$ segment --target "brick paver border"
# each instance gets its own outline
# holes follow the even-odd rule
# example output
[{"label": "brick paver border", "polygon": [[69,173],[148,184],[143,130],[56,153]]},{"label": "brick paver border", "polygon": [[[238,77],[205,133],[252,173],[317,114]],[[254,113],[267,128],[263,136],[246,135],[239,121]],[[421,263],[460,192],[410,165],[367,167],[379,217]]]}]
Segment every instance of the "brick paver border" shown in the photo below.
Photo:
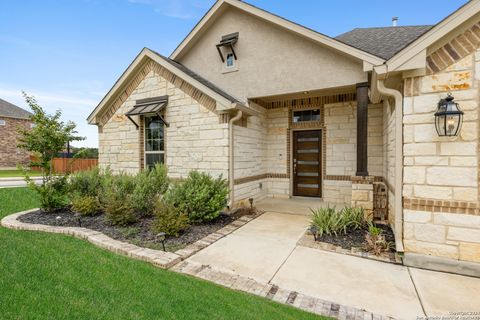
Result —
[{"label": "brick paver border", "polygon": [[174,266],[171,270],[215,283],[222,286],[266,298],[273,301],[299,308],[305,311],[342,320],[390,320],[394,318],[379,315],[357,308],[345,306],[307,295],[294,291],[287,290],[270,283],[262,283],[250,278],[245,277],[224,271],[217,270],[207,265],[203,265],[187,260]]},{"label": "brick paver border", "polygon": [[38,210],[40,209],[31,209],[6,216],[0,221],[0,225],[7,228],[18,230],[38,231],[68,235],[78,238],[86,240],[95,245],[106,250],[135,259],[145,261],[163,269],[168,269],[234,231],[260,215],[248,216],[244,216],[234,221],[221,229],[194,243],[173,253],[141,247],[128,243],[113,239],[100,232],[85,228],[77,227],[52,226],[40,224],[23,223],[17,219],[21,216]]}]

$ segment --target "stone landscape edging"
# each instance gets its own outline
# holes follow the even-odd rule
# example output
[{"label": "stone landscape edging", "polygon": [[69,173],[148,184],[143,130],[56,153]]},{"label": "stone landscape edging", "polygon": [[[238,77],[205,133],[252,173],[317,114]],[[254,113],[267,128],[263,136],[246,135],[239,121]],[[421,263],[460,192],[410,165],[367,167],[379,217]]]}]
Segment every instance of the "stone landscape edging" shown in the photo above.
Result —
[{"label": "stone landscape edging", "polygon": [[399,265],[403,265],[403,262],[401,258],[397,253],[391,254],[384,254],[377,256],[371,253],[359,250],[355,248],[345,249],[340,246],[335,245],[330,243],[313,240],[313,235],[309,234],[309,232],[307,229],[297,243],[298,246],[300,246],[330,252],[348,255],[362,258],[376,261],[395,264]]},{"label": "stone landscape edging", "polygon": [[52,226],[48,225],[25,223],[18,220],[20,216],[40,210],[36,208],[5,216],[0,222],[0,225],[7,228],[16,230],[37,231],[67,235],[85,240],[103,249],[138,260],[148,262],[163,269],[168,269],[234,231],[259,216],[259,215],[241,217],[213,233],[175,252],[168,252],[141,247],[129,243],[116,240],[106,235],[101,232],[81,227]]}]

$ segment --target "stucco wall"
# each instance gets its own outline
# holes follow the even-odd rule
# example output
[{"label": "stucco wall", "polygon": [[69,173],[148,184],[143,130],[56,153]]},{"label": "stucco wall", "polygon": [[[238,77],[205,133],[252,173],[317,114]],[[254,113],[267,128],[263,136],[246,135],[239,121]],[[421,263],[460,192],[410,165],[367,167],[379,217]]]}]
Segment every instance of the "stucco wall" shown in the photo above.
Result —
[{"label": "stucco wall", "polygon": [[158,96],[169,95],[169,102],[166,111],[165,119],[171,125],[165,129],[166,141],[166,161],[170,176],[176,178],[185,177],[190,170],[196,169],[207,172],[215,176],[222,174],[224,178],[228,178],[228,124],[220,124],[218,116],[198,103],[182,91],[151,70],[145,78],[122,105],[112,118],[104,125],[99,135],[99,164],[103,167],[110,166],[115,172],[124,171],[128,173],[137,173],[140,169],[140,142],[140,136],[133,123],[128,120],[125,115],[135,104],[136,100]]},{"label": "stucco wall", "polygon": [[17,119],[2,117],[0,119],[5,121],[5,126],[0,126],[0,168],[9,168],[13,169],[16,168],[17,164],[28,164],[29,160],[29,153],[17,147],[18,143],[18,135],[17,131],[18,127],[28,129],[30,125],[30,121],[21,119]]},{"label": "stucco wall", "polygon": [[[217,19],[184,56],[179,58],[180,62],[224,89],[241,99],[286,93],[350,85],[366,81],[366,76],[362,69],[362,63],[300,36],[234,8],[230,8]],[[238,71],[229,73],[222,73],[222,62],[216,48],[222,36],[239,31],[239,39],[234,49],[238,56]]]},{"label": "stucco wall", "polygon": [[[437,73],[410,80],[415,83],[413,90],[408,91],[404,103],[404,186],[403,194],[405,198],[404,223],[405,251],[456,259],[480,262],[480,217],[473,215],[478,204],[478,112],[478,82],[480,78],[480,52],[478,51]],[[435,131],[434,114],[438,101],[445,96],[450,90],[465,114],[463,127],[458,137],[439,137]]]}]

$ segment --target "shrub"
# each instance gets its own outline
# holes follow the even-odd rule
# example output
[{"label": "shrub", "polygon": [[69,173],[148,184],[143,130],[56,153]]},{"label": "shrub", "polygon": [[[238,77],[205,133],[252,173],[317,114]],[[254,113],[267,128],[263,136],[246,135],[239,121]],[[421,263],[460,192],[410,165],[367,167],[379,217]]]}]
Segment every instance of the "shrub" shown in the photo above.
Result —
[{"label": "shrub", "polygon": [[201,173],[197,171],[193,171],[189,173],[188,178],[172,187],[166,195],[166,200],[187,214],[191,222],[195,223],[211,221],[218,217],[221,209],[225,207],[227,203],[228,188],[227,183],[221,176],[216,179],[205,173]]},{"label": "shrub", "polygon": [[97,196],[87,196],[77,195],[73,197],[72,198],[71,202],[72,206],[72,211],[76,212],[83,214],[81,215],[92,216],[98,213],[100,209],[100,206],[99,201]]},{"label": "shrub", "polygon": [[340,215],[342,216],[343,223],[346,225],[347,229],[354,230],[360,229],[364,227],[365,227],[366,223],[364,215],[364,209],[360,207],[345,207],[340,211]]},{"label": "shrub", "polygon": [[181,211],[175,207],[171,204],[162,200],[163,199],[157,199],[154,210],[155,219],[152,225],[152,231],[156,233],[164,232],[167,235],[174,236],[178,236],[180,232],[188,228],[189,226],[189,219],[187,214]]},{"label": "shrub", "polygon": [[97,197],[101,192],[103,181],[103,177],[111,173],[108,171],[101,172],[99,168],[95,168],[87,171],[82,171],[71,175],[69,179],[68,190],[69,193],[72,197],[76,195],[82,196]]},{"label": "shrub", "polygon": [[70,197],[73,211],[78,212],[84,215],[94,215],[100,211],[100,205],[99,196],[103,191],[103,181],[105,177],[111,175],[110,170],[101,171],[98,167],[90,170],[76,173],[70,176],[68,186],[68,193]]},{"label": "shrub", "polygon": [[135,187],[135,178],[126,174],[122,173],[121,174],[109,176],[104,179],[103,186],[103,193],[101,197],[101,202],[105,215],[106,220],[112,224],[125,226],[135,221],[134,209],[132,199],[132,193]]},{"label": "shrub", "polygon": [[169,184],[166,167],[158,163],[151,171],[143,171],[138,174],[135,179],[135,187],[132,195],[133,205],[135,210],[145,216],[152,216],[156,200],[159,196],[164,194],[168,188]]},{"label": "shrub", "polygon": [[365,243],[364,247],[366,251],[371,252],[375,255],[379,255],[383,252],[389,251],[391,246],[392,245],[388,242],[383,234],[383,230],[373,224],[370,220],[368,223],[368,231],[365,237]]},{"label": "shrub", "polygon": [[334,208],[327,207],[329,208],[322,208],[314,210],[311,210],[313,214],[310,225],[314,228],[318,236],[329,235],[333,235],[338,236],[339,232],[345,234],[349,230],[353,230],[361,228],[365,226],[364,215],[364,210],[361,208],[357,208],[347,207],[337,212]]},{"label": "shrub", "polygon": [[40,207],[43,211],[48,212],[53,212],[64,208],[68,206],[68,199],[66,190],[67,182],[66,177],[62,176],[60,177],[53,177],[49,180],[40,185],[36,185],[33,181],[29,182],[30,188],[34,190],[38,193],[40,201]]}]

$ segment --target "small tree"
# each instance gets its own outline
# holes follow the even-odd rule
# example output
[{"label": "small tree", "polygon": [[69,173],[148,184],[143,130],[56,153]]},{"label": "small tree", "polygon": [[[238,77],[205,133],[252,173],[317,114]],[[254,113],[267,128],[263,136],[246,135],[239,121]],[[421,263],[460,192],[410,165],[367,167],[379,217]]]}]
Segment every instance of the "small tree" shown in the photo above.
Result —
[{"label": "small tree", "polygon": [[33,126],[31,129],[20,128],[18,132],[20,135],[18,148],[37,153],[39,156],[38,162],[32,164],[38,166],[42,169],[42,175],[44,184],[52,179],[53,170],[52,163],[52,159],[61,151],[62,151],[69,142],[85,140],[83,137],[77,136],[76,124],[70,120],[66,123],[60,120],[61,115],[61,111],[57,110],[53,116],[46,113],[33,96],[30,96],[23,92],[23,96],[33,112],[31,119]]}]

